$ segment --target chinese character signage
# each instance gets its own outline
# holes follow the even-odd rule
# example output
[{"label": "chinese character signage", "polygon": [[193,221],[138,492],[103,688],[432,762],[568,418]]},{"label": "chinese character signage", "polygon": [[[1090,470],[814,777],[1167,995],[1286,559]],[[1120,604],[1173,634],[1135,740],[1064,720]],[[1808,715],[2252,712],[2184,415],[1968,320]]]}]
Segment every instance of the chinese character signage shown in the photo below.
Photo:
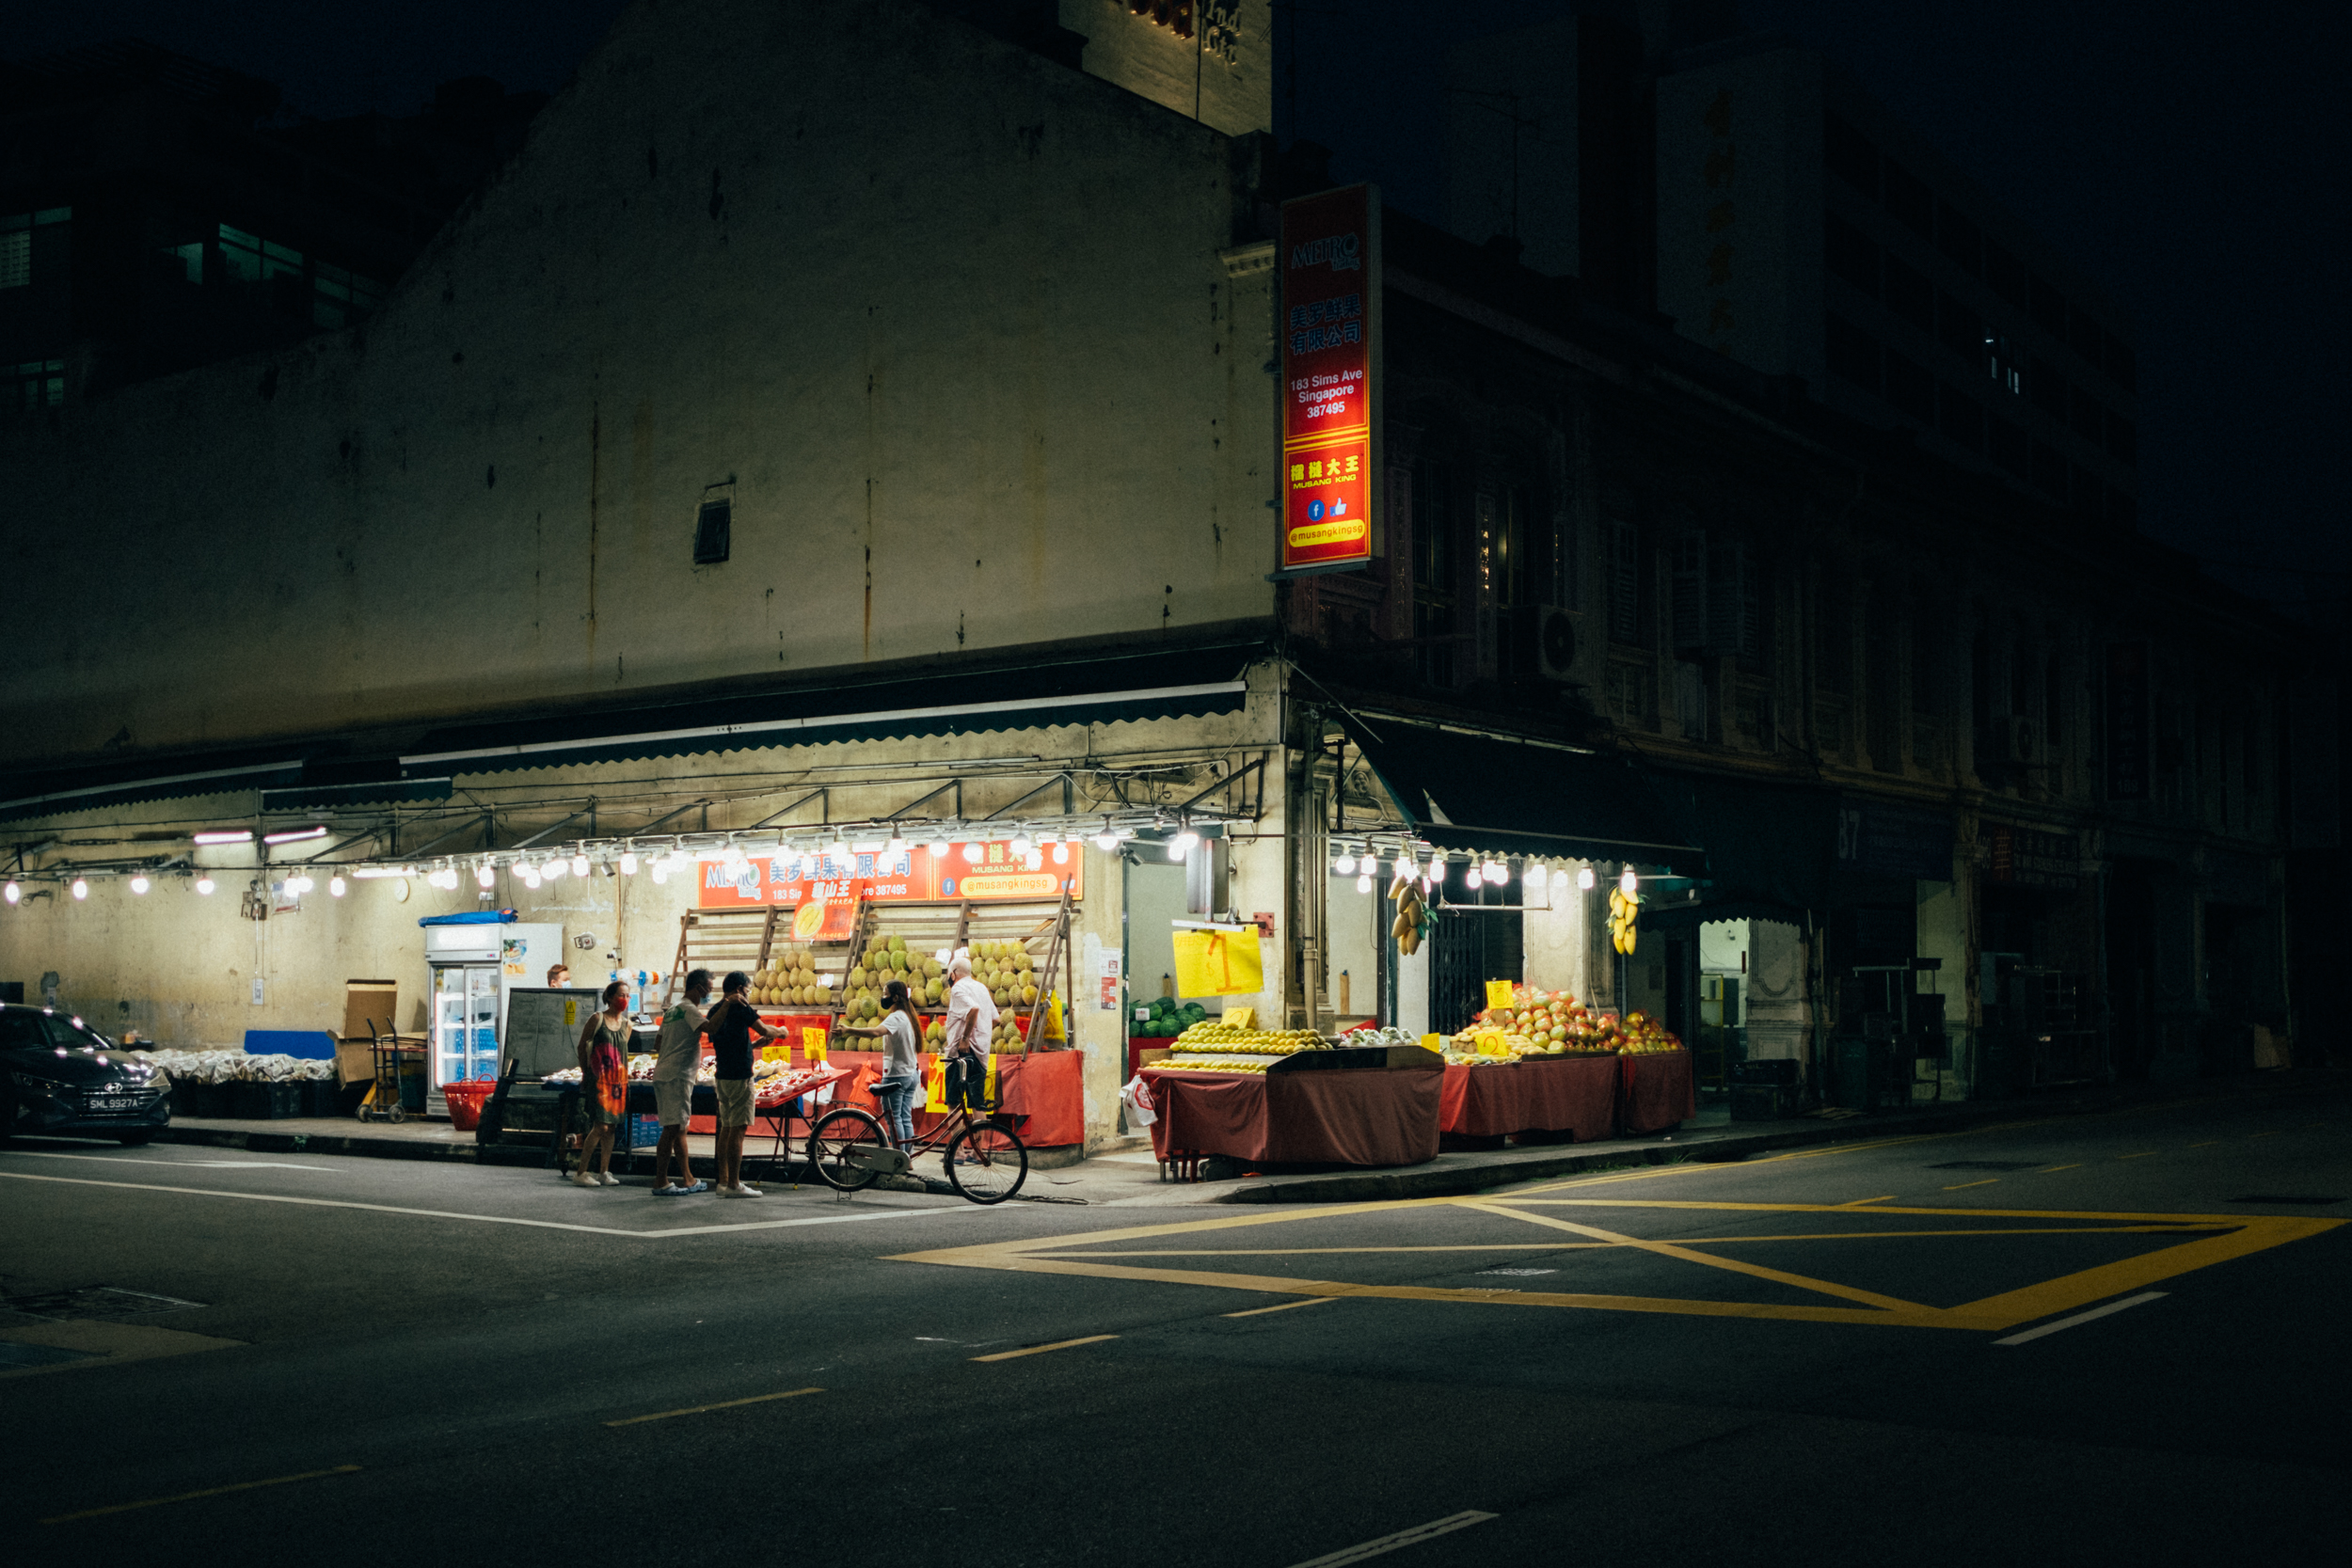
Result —
[{"label": "chinese character signage", "polygon": [[1284,572],[1358,566],[1371,560],[1374,541],[1374,438],[1378,362],[1379,257],[1376,191],[1367,184],[1286,201],[1281,221],[1282,495],[1280,567]]},{"label": "chinese character signage", "polygon": [[928,847],[914,846],[898,854],[856,851],[844,862],[828,853],[817,854],[805,870],[799,855],[755,856],[737,870],[715,859],[698,862],[697,907],[707,909],[779,906],[798,911],[791,933],[794,941],[848,941],[850,921],[858,903],[966,898],[983,902],[1025,899],[1057,899],[1066,889],[1074,899],[1083,896],[1083,854],[1078,845],[1033,848],[1025,856],[1015,856],[1007,841],[981,843],[978,861],[966,861],[960,844],[945,857],[934,857]]}]

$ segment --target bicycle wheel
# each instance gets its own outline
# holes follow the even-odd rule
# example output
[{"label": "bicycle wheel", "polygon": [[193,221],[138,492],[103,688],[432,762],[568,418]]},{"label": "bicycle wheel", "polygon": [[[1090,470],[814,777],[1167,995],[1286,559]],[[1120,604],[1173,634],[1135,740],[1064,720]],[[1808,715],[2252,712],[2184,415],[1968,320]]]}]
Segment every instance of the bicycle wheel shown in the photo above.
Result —
[{"label": "bicycle wheel", "polygon": [[961,1196],[977,1204],[991,1205],[1014,1197],[1026,1178],[1027,1157],[1025,1145],[1008,1125],[987,1119],[961,1130],[948,1144],[946,1167],[951,1183]]},{"label": "bicycle wheel", "polygon": [[838,1191],[850,1192],[863,1189],[876,1179],[876,1170],[852,1159],[852,1151],[887,1148],[888,1141],[882,1125],[866,1112],[845,1106],[826,1114],[813,1128],[807,1143],[807,1162],[822,1181]]}]

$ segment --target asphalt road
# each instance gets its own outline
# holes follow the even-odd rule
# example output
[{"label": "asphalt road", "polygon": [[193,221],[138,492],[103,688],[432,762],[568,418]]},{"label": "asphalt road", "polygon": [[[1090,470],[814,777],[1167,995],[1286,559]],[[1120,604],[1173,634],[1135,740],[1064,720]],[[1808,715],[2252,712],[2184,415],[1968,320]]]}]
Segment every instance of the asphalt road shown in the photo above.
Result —
[{"label": "asphalt road", "polygon": [[534,1171],[23,1140],[0,1160],[0,1393],[8,1533],[45,1562],[511,1560],[615,1552],[649,1563],[812,1558],[992,1564],[1477,1564],[1488,1562],[2341,1562],[2348,1516],[2344,1305],[2352,1291],[2352,1097],[2269,1092],[1723,1164],[1669,1165],[1405,1204],[1112,1209],[782,1190],[758,1202],[651,1201],[641,1184],[584,1193]]}]

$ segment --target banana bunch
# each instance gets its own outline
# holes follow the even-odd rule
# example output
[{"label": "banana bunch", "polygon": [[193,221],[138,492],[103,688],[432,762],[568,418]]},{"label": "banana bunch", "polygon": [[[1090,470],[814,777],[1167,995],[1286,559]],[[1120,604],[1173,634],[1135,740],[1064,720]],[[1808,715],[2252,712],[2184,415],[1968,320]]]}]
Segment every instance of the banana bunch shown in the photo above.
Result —
[{"label": "banana bunch", "polygon": [[1400,877],[1391,887],[1390,895],[1398,907],[1391,930],[1397,942],[1400,955],[1411,957],[1422,943],[1425,922],[1429,919],[1422,896],[1415,881]]},{"label": "banana bunch", "polygon": [[1627,894],[1620,890],[1613,890],[1609,896],[1610,924],[1613,948],[1619,954],[1631,955],[1636,949],[1636,926],[1640,901],[1638,894]]}]

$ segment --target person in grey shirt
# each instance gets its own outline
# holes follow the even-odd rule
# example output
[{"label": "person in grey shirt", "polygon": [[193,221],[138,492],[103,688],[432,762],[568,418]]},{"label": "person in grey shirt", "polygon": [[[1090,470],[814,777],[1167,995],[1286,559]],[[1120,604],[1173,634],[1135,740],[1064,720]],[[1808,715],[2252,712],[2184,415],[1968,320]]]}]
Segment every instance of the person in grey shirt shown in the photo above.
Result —
[{"label": "person in grey shirt", "polygon": [[[706,1016],[702,1006],[713,988],[709,971],[696,968],[686,976],[683,1001],[674,1005],[663,1016],[659,1039],[657,1063],[653,1078],[660,1132],[656,1153],[654,1196],[684,1196],[708,1191],[708,1183],[695,1178],[691,1168],[687,1127],[701,1054],[700,1032]],[[675,1183],[667,1179],[673,1156],[680,1175]]]},{"label": "person in grey shirt", "polygon": [[873,1088],[888,1119],[895,1138],[902,1147],[913,1138],[912,1098],[920,1082],[918,1053],[920,1022],[905,981],[893,979],[884,985],[884,1016],[879,1028],[842,1026],[841,1034],[885,1040],[882,1076]]}]

